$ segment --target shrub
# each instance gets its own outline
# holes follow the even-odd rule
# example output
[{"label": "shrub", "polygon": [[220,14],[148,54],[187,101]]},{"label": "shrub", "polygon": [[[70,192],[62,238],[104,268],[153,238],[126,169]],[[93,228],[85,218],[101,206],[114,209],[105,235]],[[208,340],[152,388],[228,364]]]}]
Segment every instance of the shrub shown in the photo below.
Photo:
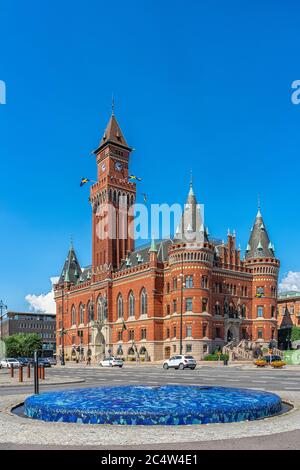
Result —
[{"label": "shrub", "polygon": [[271,361],[271,366],[275,368],[281,368],[287,364],[283,361],[273,361],[272,363]]},{"label": "shrub", "polygon": [[266,361],[262,359],[259,359],[255,361],[254,364],[258,367],[264,367],[268,364],[267,363]]},{"label": "shrub", "polygon": [[228,354],[221,354],[220,356],[214,353],[215,354],[209,354],[204,357],[204,360],[207,361],[216,361],[220,360],[222,361],[230,359]]}]

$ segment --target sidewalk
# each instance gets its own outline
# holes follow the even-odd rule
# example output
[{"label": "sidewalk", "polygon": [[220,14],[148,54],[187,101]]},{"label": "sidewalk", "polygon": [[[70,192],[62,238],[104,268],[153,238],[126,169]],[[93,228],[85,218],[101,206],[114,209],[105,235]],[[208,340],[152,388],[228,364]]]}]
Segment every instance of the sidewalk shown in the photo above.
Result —
[{"label": "sidewalk", "polygon": [[[33,371],[29,380],[24,371],[23,378],[23,382],[19,382],[18,374],[18,370],[16,368],[15,373],[13,379],[10,375],[10,372],[2,369],[0,372],[0,388],[5,387],[33,385],[34,384]],[[55,376],[47,376],[47,371],[45,375],[46,375],[45,380],[39,379],[40,384],[50,385],[54,385],[74,383],[78,383],[85,382],[85,379],[78,377],[60,376],[61,377]]]}]

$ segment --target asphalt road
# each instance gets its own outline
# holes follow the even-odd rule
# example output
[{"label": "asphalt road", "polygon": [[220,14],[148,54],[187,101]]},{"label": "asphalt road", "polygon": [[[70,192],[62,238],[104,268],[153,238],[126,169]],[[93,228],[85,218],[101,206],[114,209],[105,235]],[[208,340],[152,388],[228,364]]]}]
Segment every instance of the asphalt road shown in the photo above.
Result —
[{"label": "asphalt road", "polygon": [[[71,366],[62,367],[58,366],[46,370],[46,374],[54,377],[71,377],[82,378],[86,382],[75,384],[46,385],[41,385],[41,391],[107,385],[145,384],[150,385],[173,384],[218,385],[223,386],[253,388],[271,391],[300,391],[300,370],[285,369],[279,370],[269,369],[245,369],[241,367],[228,367],[221,365],[217,367],[203,366],[198,367],[194,370],[163,370],[161,366],[129,366],[125,365],[122,369],[116,368],[104,368],[93,366],[88,367],[82,366],[75,367]],[[300,449],[300,431],[294,431],[266,436],[205,442],[186,442],[179,445],[170,443],[136,447],[132,446],[120,447],[109,447],[110,451],[116,449],[130,450],[138,449],[169,450],[179,450],[250,449],[256,450],[261,449]],[[11,387],[0,388],[0,395],[6,395],[20,393],[32,393],[32,386],[13,386]],[[21,445],[15,445],[8,442],[0,445],[0,449],[39,449],[39,446]],[[65,446],[59,447],[46,446],[42,448],[53,449],[75,449],[77,448]],[[104,447],[90,447],[91,450],[104,450]]]},{"label": "asphalt road", "polygon": [[[90,386],[139,384],[154,385],[170,384],[205,385],[216,385],[223,386],[253,388],[271,391],[300,391],[300,370],[285,369],[279,370],[269,369],[243,369],[243,367],[228,367],[221,365],[218,367],[200,366],[193,370],[164,370],[159,366],[125,366],[121,369],[117,368],[104,368],[96,366],[82,367],[67,367],[54,366],[50,369],[46,369],[47,376],[51,375],[53,378],[58,376],[83,378],[86,382],[77,384],[43,385],[41,380],[41,390],[61,389],[86,387]],[[2,395],[31,392],[33,386],[13,386],[0,389]]]}]

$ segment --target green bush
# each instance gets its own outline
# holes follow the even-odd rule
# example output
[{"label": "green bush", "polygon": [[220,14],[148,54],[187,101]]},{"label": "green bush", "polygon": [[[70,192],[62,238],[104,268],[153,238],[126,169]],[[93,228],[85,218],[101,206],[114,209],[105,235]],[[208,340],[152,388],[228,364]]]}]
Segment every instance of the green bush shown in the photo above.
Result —
[{"label": "green bush", "polygon": [[32,357],[35,350],[40,350],[42,346],[42,341],[40,335],[33,333],[22,333],[18,334],[14,334],[4,339],[6,347],[6,357]]},{"label": "green bush", "polygon": [[227,354],[221,354],[220,356],[214,353],[215,354],[209,354],[204,357],[204,360],[207,361],[215,361],[222,360],[220,361],[229,360],[229,355]]}]

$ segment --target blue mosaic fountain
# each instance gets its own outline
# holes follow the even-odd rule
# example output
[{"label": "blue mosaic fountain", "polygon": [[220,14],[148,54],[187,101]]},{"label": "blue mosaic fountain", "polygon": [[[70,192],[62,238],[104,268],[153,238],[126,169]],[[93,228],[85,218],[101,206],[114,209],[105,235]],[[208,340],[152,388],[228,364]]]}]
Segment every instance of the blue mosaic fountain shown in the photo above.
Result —
[{"label": "blue mosaic fountain", "polygon": [[39,395],[34,395],[26,399],[24,406],[24,414],[30,418],[48,421],[56,421],[74,423],[132,425],[182,425],[235,422],[246,420],[254,420],[271,416],[281,411],[281,401],[280,397],[272,393],[262,391],[236,388],[167,385],[163,386],[109,386],[43,393]]}]

